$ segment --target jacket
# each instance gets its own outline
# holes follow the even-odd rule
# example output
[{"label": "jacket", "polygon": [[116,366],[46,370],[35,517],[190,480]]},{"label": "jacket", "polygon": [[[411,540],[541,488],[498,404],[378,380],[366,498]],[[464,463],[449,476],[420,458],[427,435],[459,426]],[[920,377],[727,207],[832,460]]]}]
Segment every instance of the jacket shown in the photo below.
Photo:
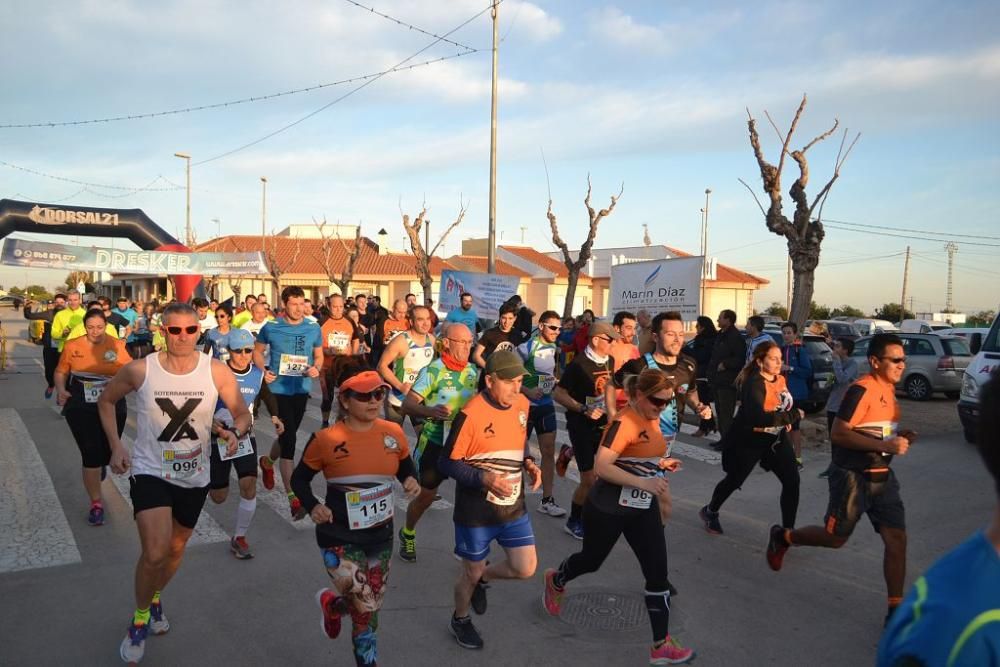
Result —
[{"label": "jacket", "polygon": [[790,394],[797,400],[808,399],[811,390],[810,386],[813,374],[811,362],[808,351],[799,340],[791,345],[787,345],[782,348],[783,358],[783,363],[792,369],[784,373]]},{"label": "jacket", "polygon": [[[719,332],[715,340],[707,371],[709,382],[718,387],[728,387],[732,386],[739,372],[745,364],[746,350],[746,345],[740,332],[734,327],[730,327],[725,330]],[[720,363],[724,369],[719,370]]]}]

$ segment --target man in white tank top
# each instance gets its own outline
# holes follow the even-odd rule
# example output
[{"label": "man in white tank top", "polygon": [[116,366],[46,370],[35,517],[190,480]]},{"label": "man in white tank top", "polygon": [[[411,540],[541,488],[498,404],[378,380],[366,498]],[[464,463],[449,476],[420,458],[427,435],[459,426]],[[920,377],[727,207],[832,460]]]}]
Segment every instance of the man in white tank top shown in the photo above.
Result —
[{"label": "man in white tank top", "polygon": [[[386,399],[385,409],[386,419],[403,426],[404,417],[401,406],[421,369],[427,366],[434,358],[435,337],[430,332],[431,325],[430,309],[424,306],[414,306],[410,312],[411,325],[408,331],[393,338],[383,352],[378,365],[379,374],[393,389]],[[418,438],[424,421],[421,417],[411,414],[410,419]]]},{"label": "man in white tank top", "polygon": [[[170,630],[160,602],[160,594],[178,569],[187,541],[191,537],[207,495],[210,476],[210,446],[223,447],[230,456],[236,452],[239,439],[248,432],[252,421],[233,374],[221,361],[199,353],[195,346],[201,332],[196,310],[185,304],[171,304],[163,311],[162,326],[166,342],[165,350],[127,364],[106,386],[97,404],[103,429],[114,434],[110,439],[112,472],[120,474],[130,471],[131,497],[142,550],[135,573],[136,610],[120,647],[120,656],[126,663],[137,664],[143,656],[145,639],[149,631],[160,635]],[[115,422],[114,403],[134,391],[137,434],[131,454],[120,440]],[[210,432],[216,405],[220,399],[234,416],[234,430],[224,432],[217,443]]]}]

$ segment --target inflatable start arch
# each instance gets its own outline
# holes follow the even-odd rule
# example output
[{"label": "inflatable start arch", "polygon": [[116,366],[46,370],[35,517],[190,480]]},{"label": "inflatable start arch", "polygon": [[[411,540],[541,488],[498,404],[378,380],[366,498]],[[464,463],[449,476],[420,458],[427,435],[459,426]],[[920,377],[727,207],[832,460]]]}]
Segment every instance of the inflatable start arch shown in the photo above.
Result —
[{"label": "inflatable start arch", "polygon": [[[16,231],[38,234],[114,237],[129,239],[143,250],[180,252],[192,251],[155,223],[140,209],[113,209],[39,203],[0,199],[0,240]],[[170,276],[175,286],[176,298],[180,301],[189,301],[202,279],[198,274]]]}]

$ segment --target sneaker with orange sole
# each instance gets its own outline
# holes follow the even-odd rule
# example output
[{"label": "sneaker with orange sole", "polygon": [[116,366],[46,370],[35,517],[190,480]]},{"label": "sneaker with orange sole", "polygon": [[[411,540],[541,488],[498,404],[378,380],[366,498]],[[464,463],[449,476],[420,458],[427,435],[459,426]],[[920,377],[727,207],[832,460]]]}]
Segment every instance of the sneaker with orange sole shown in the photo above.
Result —
[{"label": "sneaker with orange sole", "polygon": [[321,626],[327,637],[331,639],[337,639],[341,630],[341,616],[348,611],[345,598],[339,596],[332,590],[328,588],[321,588],[316,594],[315,598],[322,611]]},{"label": "sneaker with orange sole", "polygon": [[549,567],[544,574],[544,580],[543,605],[546,611],[549,615],[558,617],[561,612],[561,605],[564,591],[557,588],[554,583],[554,577],[557,571]]},{"label": "sneaker with orange sole", "polygon": [[561,446],[560,451],[555,463],[555,469],[558,476],[565,477],[568,466],[574,455],[574,451],[572,447],[565,444]]},{"label": "sneaker with orange sole", "polygon": [[783,558],[789,547],[788,543],[785,538],[785,530],[781,526],[773,525],[770,529],[768,544],[766,550],[766,559],[769,566],[773,571],[779,571],[783,563]]},{"label": "sneaker with orange sole", "polygon": [[259,459],[259,463],[262,473],[262,482],[265,489],[269,490],[273,490],[275,485],[274,465],[268,456],[261,456]]},{"label": "sneaker with orange sole", "polygon": [[681,647],[677,640],[672,638],[668,635],[664,642],[657,646],[651,647],[649,665],[661,665],[680,664],[687,663],[694,657],[695,653],[693,649]]}]

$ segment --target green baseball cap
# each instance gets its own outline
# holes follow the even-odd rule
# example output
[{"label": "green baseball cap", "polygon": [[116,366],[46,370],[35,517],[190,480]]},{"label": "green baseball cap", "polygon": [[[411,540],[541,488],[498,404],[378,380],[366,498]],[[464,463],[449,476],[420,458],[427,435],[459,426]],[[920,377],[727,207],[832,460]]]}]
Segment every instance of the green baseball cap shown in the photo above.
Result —
[{"label": "green baseball cap", "polygon": [[496,374],[500,379],[511,380],[528,374],[522,362],[521,358],[516,352],[508,350],[499,350],[493,352],[487,360],[485,371],[488,374]]}]

